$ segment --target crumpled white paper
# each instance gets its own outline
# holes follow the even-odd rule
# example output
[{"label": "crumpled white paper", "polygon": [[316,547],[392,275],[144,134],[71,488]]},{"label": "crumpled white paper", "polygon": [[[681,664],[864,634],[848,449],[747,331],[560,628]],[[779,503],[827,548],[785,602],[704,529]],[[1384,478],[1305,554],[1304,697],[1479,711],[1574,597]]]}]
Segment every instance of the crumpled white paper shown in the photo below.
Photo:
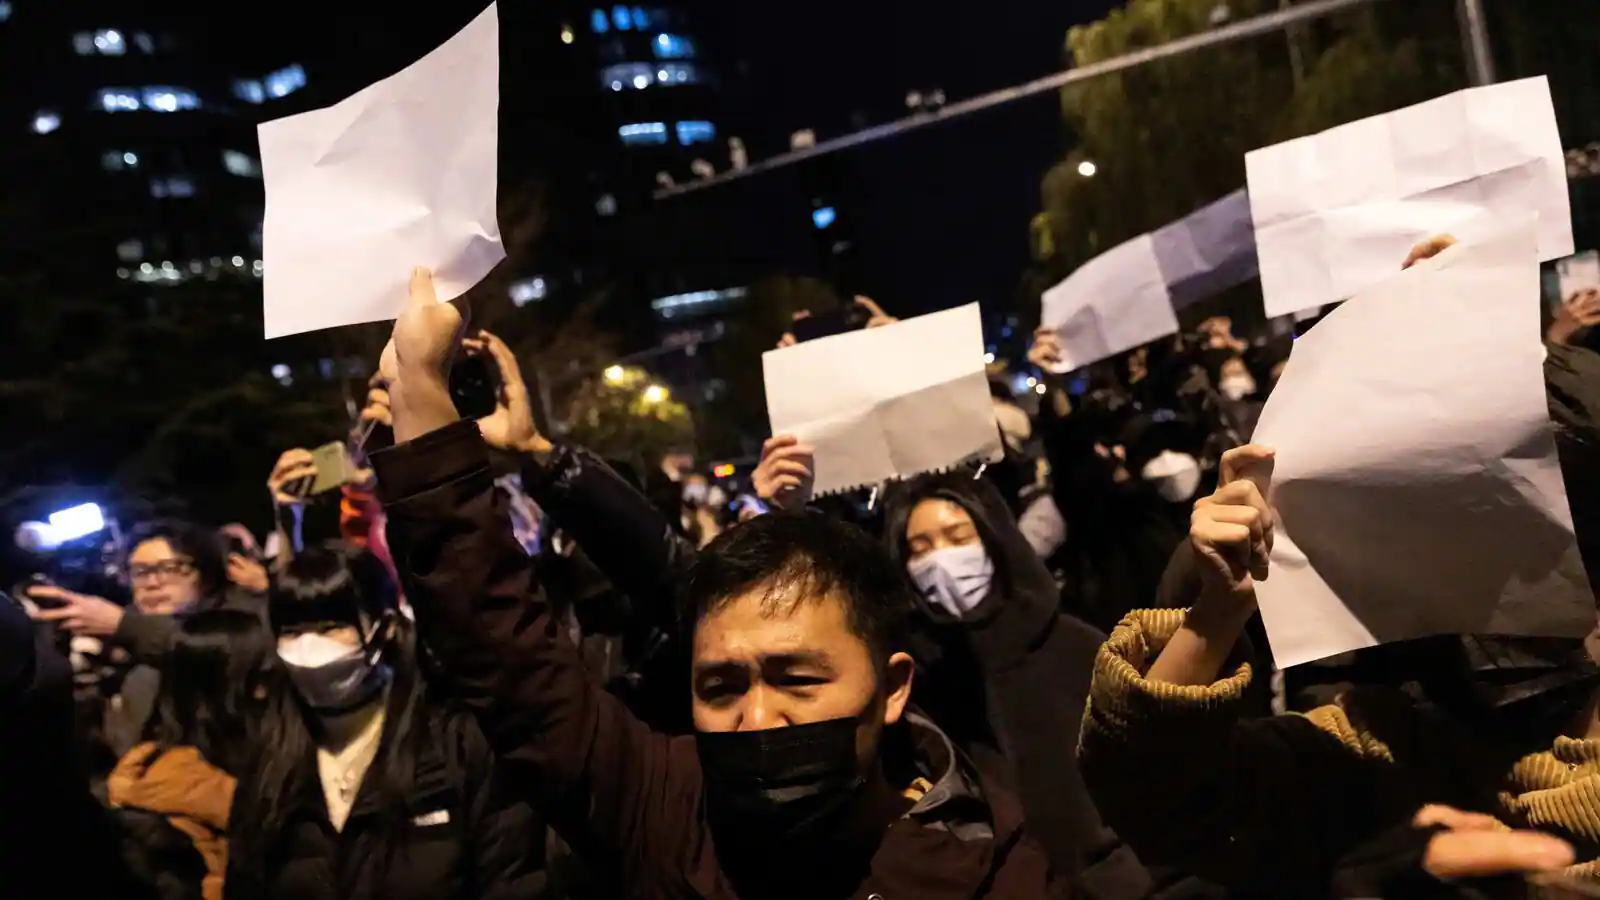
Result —
[{"label": "crumpled white paper", "polygon": [[1548,261],[1572,254],[1573,244],[1565,159],[1547,79],[1538,77],[1461,91],[1414,106],[1252,152],[1245,159],[1266,315],[1273,318],[1340,301],[1388,278],[1413,244],[1444,231],[1466,240],[1488,237],[1505,224],[1532,212],[1539,216],[1539,259]]},{"label": "crumpled white paper", "polygon": [[1076,369],[1172,334],[1179,330],[1171,295],[1161,269],[1152,234],[1145,234],[1126,242],[1091,260],[1042,295],[1041,324],[1058,332],[1062,351],[1062,362],[1053,370],[1059,373]]},{"label": "crumpled white paper", "polygon": [[499,77],[499,24],[494,3],[448,41],[409,67],[329,107],[267,122],[257,127],[266,197],[263,231],[265,337],[396,318],[407,302],[409,274],[416,265],[431,269],[440,302],[460,296],[483,278],[505,256],[496,215]]},{"label": "crumpled white paper", "polygon": [[766,397],[773,435],[791,434],[814,446],[815,492],[819,495],[868,486],[974,461],[995,461],[1002,456],[1001,438],[988,388],[979,305],[969,305],[880,327],[835,335],[763,354]]},{"label": "crumpled white paper", "polygon": [[1283,668],[1383,643],[1453,632],[1582,638],[1596,622],[1595,600],[1579,555],[1547,407],[1540,329],[1538,231],[1530,221],[1480,244],[1462,244],[1358,294],[1299,339],[1255,431],[1255,442],[1276,448],[1269,500],[1279,516],[1270,576],[1255,587],[1275,661]]}]

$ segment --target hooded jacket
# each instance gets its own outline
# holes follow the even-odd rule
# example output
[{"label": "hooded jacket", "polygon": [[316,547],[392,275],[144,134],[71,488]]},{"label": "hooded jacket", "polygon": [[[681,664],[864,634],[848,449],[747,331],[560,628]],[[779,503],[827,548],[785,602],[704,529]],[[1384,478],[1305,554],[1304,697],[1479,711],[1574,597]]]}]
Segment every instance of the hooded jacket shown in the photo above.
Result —
[{"label": "hooded jacket", "polygon": [[962,471],[922,476],[894,489],[886,500],[884,542],[890,555],[902,569],[910,562],[905,533],[913,510],[924,500],[938,498],[958,505],[970,516],[995,570],[990,592],[964,621],[924,605],[913,618],[911,651],[918,664],[917,702],[946,727],[956,744],[1004,780],[1020,797],[1031,833],[1042,843],[1058,871],[1079,873],[1098,897],[1200,896],[1208,889],[1196,882],[1160,872],[1153,876],[1103,823],[1074,764],[1062,757],[1062,747],[1075,747],[1091,680],[1094,658],[1106,636],[1086,623],[1059,611],[1058,589],[1053,577],[1017,527],[1004,500],[990,482]]},{"label": "hooded jacket", "polygon": [[[459,697],[472,709],[501,758],[540,796],[558,832],[594,865],[616,873],[622,897],[732,899],[742,895],[723,862],[705,810],[703,775],[693,736],[672,737],[651,731],[593,681],[556,617],[492,489],[485,446],[473,422],[459,422],[373,456],[390,521],[391,541],[425,640],[432,646]],[[963,764],[938,764],[936,732],[912,715],[903,724],[913,747],[934,748],[913,753],[931,785],[914,807],[885,831],[865,873],[853,887],[820,896],[918,900],[1063,897],[1076,893],[1073,886],[1052,875],[1043,851],[1023,832],[1021,810],[980,773]],[[795,859],[796,872],[816,872],[826,861]]]},{"label": "hooded jacket", "polygon": [[235,778],[206,762],[194,747],[173,747],[161,753],[153,743],[144,743],[135,747],[120,760],[107,781],[108,802],[113,808],[140,810],[161,815],[175,829],[190,840],[206,864],[201,890],[204,900],[222,900],[224,877],[227,867],[227,826],[235,785]]}]

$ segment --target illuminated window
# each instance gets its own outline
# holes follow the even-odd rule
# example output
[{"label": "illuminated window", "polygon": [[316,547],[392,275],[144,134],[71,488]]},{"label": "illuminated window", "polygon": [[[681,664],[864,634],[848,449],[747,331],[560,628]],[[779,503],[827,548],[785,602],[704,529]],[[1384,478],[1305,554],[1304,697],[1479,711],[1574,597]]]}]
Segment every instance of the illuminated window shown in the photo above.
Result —
[{"label": "illuminated window", "polygon": [[609,20],[605,10],[601,9],[594,9],[591,13],[591,31],[595,34],[604,34],[608,32],[610,28]]},{"label": "illuminated window", "polygon": [[694,43],[691,39],[678,35],[663,33],[657,35],[653,42],[653,51],[658,59],[687,59],[695,57],[696,51]]},{"label": "illuminated window", "polygon": [[298,64],[294,64],[267,75],[263,80],[265,92],[269,97],[280,98],[292,93],[306,86],[307,81],[304,69]]},{"label": "illuminated window", "polygon": [[635,28],[642,31],[649,27],[651,18],[643,8],[635,5],[632,9],[632,17]]},{"label": "illuminated window", "polygon": [[102,155],[102,166],[107,171],[119,171],[136,168],[139,162],[139,157],[135,153],[128,151],[111,150]]},{"label": "illuminated window", "polygon": [[619,128],[619,136],[625,145],[635,146],[640,145],[658,145],[665,144],[668,138],[667,125],[663,122],[648,122],[624,125]]},{"label": "illuminated window", "polygon": [[635,62],[625,62],[607,66],[601,70],[600,77],[602,84],[617,92],[629,87],[640,90],[655,86],[670,86],[696,83],[700,80],[698,70],[690,63],[667,62],[658,64]]},{"label": "illuminated window", "polygon": [[196,191],[195,186],[191,179],[186,176],[172,176],[168,177],[152,179],[150,187],[151,196],[159,199],[166,198],[184,198],[193,197]]},{"label": "illuminated window", "polygon": [[258,105],[264,102],[266,98],[265,90],[260,81],[250,80],[235,80],[232,87],[232,91],[235,97],[249,103]]},{"label": "illuminated window", "polygon": [[172,112],[195,109],[200,106],[199,99],[195,93],[187,89],[167,86],[145,87],[142,92],[143,105],[150,110],[158,112]]},{"label": "illuminated window", "polygon": [[628,7],[619,5],[613,8],[612,13],[612,21],[617,30],[623,31],[630,30],[633,25],[631,13]]},{"label": "illuminated window", "polygon": [[675,127],[678,141],[682,146],[688,146],[696,143],[713,141],[717,135],[714,125],[707,121],[691,120],[677,122]]},{"label": "illuminated window", "polygon": [[42,110],[35,114],[31,124],[31,129],[37,134],[41,135],[48,134],[58,129],[61,123],[60,115],[52,111]]},{"label": "illuminated window", "polygon": [[258,178],[262,177],[259,162],[249,155],[235,150],[223,150],[222,155],[224,167],[232,174],[243,177]]},{"label": "illuminated window", "polygon": [[666,63],[661,65],[657,72],[657,79],[661,84],[670,85],[696,83],[700,80],[697,69],[693,64],[685,63]]},{"label": "illuminated window", "polygon": [[101,55],[112,56],[120,56],[125,54],[127,49],[125,38],[121,32],[115,29],[102,29],[95,32],[93,37],[94,47]]},{"label": "illuminated window", "polygon": [[102,109],[108,112],[132,111],[140,109],[139,95],[131,88],[104,88],[99,93],[99,104]]}]

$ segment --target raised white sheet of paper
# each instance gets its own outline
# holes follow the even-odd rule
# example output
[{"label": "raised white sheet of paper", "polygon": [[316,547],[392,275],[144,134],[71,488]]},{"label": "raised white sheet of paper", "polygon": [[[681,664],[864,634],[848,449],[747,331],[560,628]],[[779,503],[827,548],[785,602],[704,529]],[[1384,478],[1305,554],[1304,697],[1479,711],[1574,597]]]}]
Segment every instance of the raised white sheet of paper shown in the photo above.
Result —
[{"label": "raised white sheet of paper", "polygon": [[1001,439],[988,389],[979,306],[970,305],[906,320],[892,325],[835,335],[763,354],[765,391],[773,435],[792,434],[815,447],[815,492],[821,495],[949,468],[969,461],[994,461],[1002,456]]},{"label": "raised white sheet of paper", "polygon": [[407,303],[409,275],[416,265],[431,269],[440,302],[459,296],[478,282],[505,256],[496,215],[500,32],[494,3],[448,41],[412,65],[330,107],[266,122],[257,127],[266,199],[263,232],[265,337],[269,338],[327,328],[396,318]]},{"label": "raised white sheet of paper", "polygon": [[1279,515],[1269,577],[1255,588],[1275,661],[1281,668],[1383,643],[1453,632],[1581,638],[1596,624],[1595,601],[1580,558],[1547,408],[1538,300],[1540,279],[1535,225],[1526,223],[1477,245],[1461,245],[1361,293],[1302,336],[1258,423],[1254,440],[1277,449],[1268,500]]},{"label": "raised white sheet of paper", "polygon": [[1463,91],[1246,154],[1246,168],[1266,312],[1272,318],[1345,299],[1388,278],[1414,244],[1437,233],[1452,233],[1463,240],[1477,240],[1530,212],[1539,215],[1539,259],[1548,261],[1572,254],[1573,241],[1565,160],[1547,80],[1541,76]]},{"label": "raised white sheet of paper", "polygon": [[1041,325],[1055,329],[1061,341],[1063,362],[1055,371],[1065,373],[1178,332],[1178,324],[1151,234],[1145,234],[1115,247],[1089,261],[1042,295]]}]

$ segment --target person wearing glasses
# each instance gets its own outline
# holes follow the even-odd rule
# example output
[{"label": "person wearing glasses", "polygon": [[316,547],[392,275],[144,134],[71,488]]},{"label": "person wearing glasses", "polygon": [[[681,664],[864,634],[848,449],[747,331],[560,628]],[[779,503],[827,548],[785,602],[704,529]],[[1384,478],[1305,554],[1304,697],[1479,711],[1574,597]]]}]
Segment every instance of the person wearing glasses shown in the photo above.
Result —
[{"label": "person wearing glasses", "polygon": [[[101,597],[75,592],[53,584],[36,582],[25,592],[33,619],[70,633],[75,653],[111,658],[112,664],[88,690],[79,690],[80,709],[101,733],[91,744],[91,752],[100,764],[113,762],[138,743],[158,692],[160,663],[171,648],[178,630],[177,616],[209,609],[232,608],[263,614],[264,597],[230,585],[222,542],[215,531],[181,521],[161,520],[140,525],[130,535],[123,573],[131,590],[131,601],[126,607]],[[94,765],[93,770],[100,773],[106,766]]]}]

